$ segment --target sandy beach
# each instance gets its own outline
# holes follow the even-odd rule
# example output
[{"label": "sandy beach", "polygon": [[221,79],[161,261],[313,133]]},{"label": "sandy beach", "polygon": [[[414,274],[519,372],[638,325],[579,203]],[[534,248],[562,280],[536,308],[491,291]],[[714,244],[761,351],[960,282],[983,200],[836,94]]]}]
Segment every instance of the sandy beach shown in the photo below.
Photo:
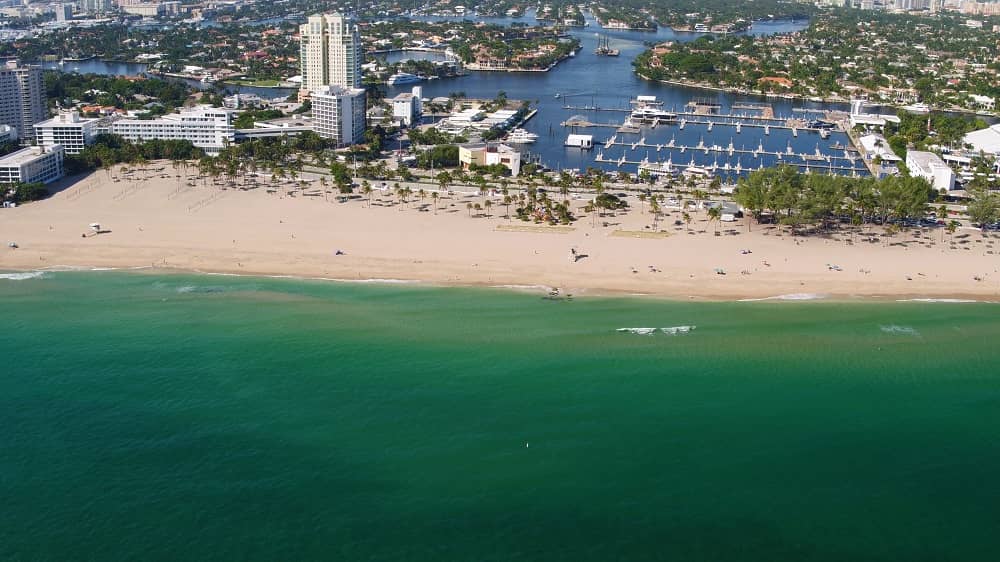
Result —
[{"label": "sandy beach", "polygon": [[[844,231],[829,237],[793,237],[773,227],[735,223],[709,223],[705,211],[692,212],[693,223],[676,225],[681,211],[669,211],[660,223],[661,234],[650,231],[651,216],[634,197],[631,211],[595,220],[578,210],[579,220],[569,227],[549,227],[506,218],[502,197],[494,197],[490,216],[471,216],[465,204],[484,202],[478,194],[442,194],[436,214],[430,197],[401,205],[390,191],[375,191],[371,206],[363,196],[343,203],[313,184],[302,192],[233,189],[178,174],[169,164],[158,163],[127,178],[118,169],[66,180],[69,185],[47,200],[0,211],[0,270],[33,270],[62,267],[109,268],[145,267],[253,275],[282,275],[349,280],[404,280],[446,285],[554,287],[576,294],[646,294],[681,299],[721,299],[843,297],[1000,299],[1000,255],[993,254],[997,239],[962,229],[953,238],[939,229],[913,230],[873,243]],[[88,225],[99,222],[103,232],[95,235]],[[582,199],[573,202],[575,211],[585,206]]]}]

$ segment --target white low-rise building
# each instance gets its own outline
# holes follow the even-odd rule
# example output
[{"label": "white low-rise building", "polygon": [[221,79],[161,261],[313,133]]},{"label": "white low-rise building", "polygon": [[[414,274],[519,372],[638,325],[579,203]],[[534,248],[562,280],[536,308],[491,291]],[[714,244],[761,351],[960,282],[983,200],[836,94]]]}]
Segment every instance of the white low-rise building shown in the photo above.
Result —
[{"label": "white low-rise building", "polygon": [[328,86],[311,91],[309,97],[311,101],[313,129],[320,137],[333,140],[336,145],[343,146],[358,144],[364,141],[364,134],[366,127],[366,94],[364,89],[356,88],[345,88],[337,86]]},{"label": "white low-rise building", "polygon": [[57,116],[48,120],[34,124],[36,143],[46,148],[50,148],[56,145],[62,146],[66,154],[79,154],[87,145],[91,144],[96,134],[98,118],[82,118],[77,111],[71,111]]},{"label": "white low-rise building", "polygon": [[963,139],[964,144],[971,145],[975,152],[982,152],[989,155],[1000,155],[1000,122],[987,128],[967,133]]},{"label": "white low-rise building", "polygon": [[25,183],[50,183],[62,178],[64,152],[61,146],[57,145],[49,148],[37,147],[28,147],[9,154],[0,158],[0,184]]},{"label": "white low-rise building", "polygon": [[889,145],[888,141],[881,135],[874,134],[862,136],[858,139],[866,159],[871,160],[878,158],[881,162],[879,176],[886,174],[893,174],[898,172],[897,166],[903,159],[896,155]]},{"label": "white low-rise building", "polygon": [[937,155],[931,152],[911,150],[907,152],[905,163],[912,176],[924,178],[937,190],[953,190],[955,186],[955,175],[951,168]]},{"label": "white low-rise building", "polygon": [[415,86],[410,93],[401,93],[392,99],[393,115],[393,119],[401,122],[406,126],[410,127],[419,121],[422,111],[422,88],[419,86]]},{"label": "white low-rise building", "polygon": [[207,106],[200,106],[177,113],[165,115],[156,119],[147,120],[137,119],[122,119],[111,124],[109,132],[121,136],[131,142],[143,142],[149,140],[188,140],[196,147],[201,148],[211,154],[215,154],[235,141],[235,130],[231,111]]}]

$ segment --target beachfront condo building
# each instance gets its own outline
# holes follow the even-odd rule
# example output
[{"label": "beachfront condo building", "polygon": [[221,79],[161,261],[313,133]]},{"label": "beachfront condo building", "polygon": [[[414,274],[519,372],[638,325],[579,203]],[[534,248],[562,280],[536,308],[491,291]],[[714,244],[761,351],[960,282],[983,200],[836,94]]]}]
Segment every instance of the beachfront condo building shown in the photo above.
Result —
[{"label": "beachfront condo building", "polygon": [[34,124],[36,144],[48,148],[58,145],[62,146],[66,154],[74,155],[79,153],[87,146],[92,143],[95,136],[99,120],[98,118],[82,118],[77,111],[69,111],[61,114],[53,118]]},{"label": "beachfront condo building", "polygon": [[131,142],[141,142],[154,139],[167,140],[188,140],[196,147],[202,148],[206,153],[215,154],[235,141],[235,131],[232,114],[230,110],[203,105],[150,120],[130,119],[122,119],[111,123],[109,132],[118,135]]},{"label": "beachfront condo building", "polygon": [[36,65],[27,65],[21,66],[17,60],[10,60],[0,70],[0,124],[8,125],[16,129],[21,143],[28,144],[34,140],[34,132],[33,125],[47,117],[41,67]]},{"label": "beachfront condo building", "polygon": [[313,126],[315,133],[324,138],[333,140],[337,146],[346,146],[363,142],[366,125],[366,97],[365,90],[360,88],[346,88],[338,86],[327,86],[312,90],[311,95]]},{"label": "beachfront condo building", "polygon": [[64,153],[62,147],[58,146],[48,148],[40,147],[27,147],[9,154],[0,158],[0,184],[27,183],[50,183],[59,179],[63,176],[63,165]]},{"label": "beachfront condo building", "polygon": [[321,14],[308,17],[307,23],[300,26],[300,67],[302,78],[300,97],[307,97],[311,91],[329,85],[347,88],[362,88],[362,48],[358,28],[355,22],[348,17],[338,14]]}]

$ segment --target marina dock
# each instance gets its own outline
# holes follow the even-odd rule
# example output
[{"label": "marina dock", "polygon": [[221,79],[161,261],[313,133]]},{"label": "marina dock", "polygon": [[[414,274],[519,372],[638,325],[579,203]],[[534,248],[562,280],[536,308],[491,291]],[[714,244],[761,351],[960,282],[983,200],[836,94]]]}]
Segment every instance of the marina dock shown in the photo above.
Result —
[{"label": "marina dock", "polygon": [[[796,136],[799,131],[814,132],[820,132],[828,129],[812,128],[796,120],[775,118],[769,119],[758,117],[745,117],[737,118],[730,116],[721,116],[717,119],[707,119],[704,114],[677,113],[681,118],[677,120],[656,120],[650,123],[645,123],[641,125],[654,128],[658,126],[675,125],[682,129],[687,125],[705,125],[710,127],[721,126],[733,127],[738,134],[745,127],[763,128],[766,135],[772,129],[791,130]],[[578,119],[570,119],[560,124],[565,127],[594,128],[608,128],[619,129],[624,125],[616,123],[599,123]]]},{"label": "marina dock", "polygon": [[[737,174],[765,168],[762,162],[756,166],[750,165],[744,165],[739,161],[733,166],[728,160],[721,164],[717,162],[710,164],[704,164],[694,163],[693,159],[687,163],[680,163],[669,160],[665,161],[629,160],[624,156],[618,159],[608,158],[599,152],[595,158],[595,162],[614,164],[619,167],[627,164],[639,166],[640,170],[659,169],[664,172],[671,170],[682,171],[690,167],[703,169],[716,173],[724,173],[731,172]],[[802,168],[806,171],[814,171],[819,172],[830,171],[851,172],[854,176],[867,171],[866,167],[849,166],[826,161],[782,159],[782,163]],[[799,159],[801,155],[793,155]]]}]

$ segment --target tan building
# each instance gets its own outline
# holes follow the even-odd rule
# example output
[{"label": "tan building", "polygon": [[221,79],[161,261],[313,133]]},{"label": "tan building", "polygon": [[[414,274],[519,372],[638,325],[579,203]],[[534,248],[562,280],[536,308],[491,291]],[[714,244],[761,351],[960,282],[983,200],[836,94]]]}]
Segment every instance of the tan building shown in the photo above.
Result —
[{"label": "tan building", "polygon": [[499,163],[511,171],[511,175],[515,177],[519,175],[521,163],[521,154],[512,148],[502,144],[493,145],[483,144],[459,146],[459,161],[463,169],[468,169],[472,166],[491,166]]}]

